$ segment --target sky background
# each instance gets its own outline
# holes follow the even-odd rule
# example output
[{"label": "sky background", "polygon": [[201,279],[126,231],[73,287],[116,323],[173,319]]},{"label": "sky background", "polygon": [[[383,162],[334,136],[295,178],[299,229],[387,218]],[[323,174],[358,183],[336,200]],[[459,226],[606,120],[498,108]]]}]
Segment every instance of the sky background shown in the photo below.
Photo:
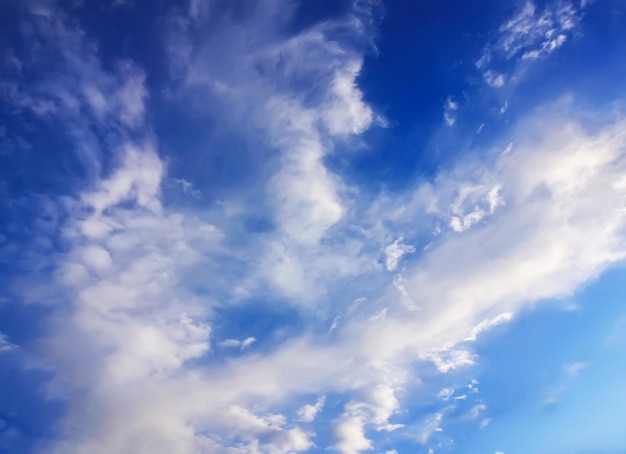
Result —
[{"label": "sky background", "polygon": [[0,3],[0,452],[71,454],[298,453],[626,453],[626,306],[626,84],[626,3],[620,0],[523,1],[227,0],[152,1],[8,0]]}]

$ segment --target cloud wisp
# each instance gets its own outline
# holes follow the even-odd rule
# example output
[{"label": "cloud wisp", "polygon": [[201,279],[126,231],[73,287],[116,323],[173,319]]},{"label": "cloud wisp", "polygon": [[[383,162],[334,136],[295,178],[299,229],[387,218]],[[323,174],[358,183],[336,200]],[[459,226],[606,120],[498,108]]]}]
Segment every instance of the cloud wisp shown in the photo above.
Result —
[{"label": "cloud wisp", "polygon": [[[537,6],[533,1],[527,1],[516,15],[503,23],[499,28],[497,35],[493,42],[484,47],[480,57],[476,62],[477,69],[481,72],[486,83],[493,88],[500,88],[517,77],[519,67],[534,60],[546,57],[561,47],[572,37],[580,23],[585,5],[583,1],[580,5],[572,2],[549,2],[542,7]],[[505,69],[512,64],[513,71]]]}]

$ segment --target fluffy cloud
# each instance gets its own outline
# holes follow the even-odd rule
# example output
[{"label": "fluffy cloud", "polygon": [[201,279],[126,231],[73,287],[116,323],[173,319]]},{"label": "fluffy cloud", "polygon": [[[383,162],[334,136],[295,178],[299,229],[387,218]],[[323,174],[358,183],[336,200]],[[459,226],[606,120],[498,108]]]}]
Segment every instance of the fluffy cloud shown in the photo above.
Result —
[{"label": "fluffy cloud", "polygon": [[304,422],[312,422],[315,418],[319,411],[323,408],[325,401],[325,397],[323,396],[318,398],[314,405],[308,404],[304,405],[301,409],[298,410],[297,414],[300,420]]},{"label": "fluffy cloud", "polygon": [[334,447],[341,452],[345,454],[353,454],[368,450],[372,447],[371,441],[367,439],[364,433],[364,425],[362,421],[359,417],[349,416],[343,416],[335,427],[335,435],[337,439],[337,442]]}]

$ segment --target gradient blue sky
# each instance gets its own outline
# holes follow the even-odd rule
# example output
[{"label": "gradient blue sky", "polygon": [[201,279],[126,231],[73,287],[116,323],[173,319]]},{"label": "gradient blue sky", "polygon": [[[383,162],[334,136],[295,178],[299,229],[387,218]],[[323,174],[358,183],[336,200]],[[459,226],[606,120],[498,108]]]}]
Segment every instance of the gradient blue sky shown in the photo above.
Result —
[{"label": "gradient blue sky", "polygon": [[626,453],[626,306],[626,83],[626,4],[620,0],[523,1],[227,0],[152,1],[7,0],[0,5],[0,452],[72,454],[299,453]]}]

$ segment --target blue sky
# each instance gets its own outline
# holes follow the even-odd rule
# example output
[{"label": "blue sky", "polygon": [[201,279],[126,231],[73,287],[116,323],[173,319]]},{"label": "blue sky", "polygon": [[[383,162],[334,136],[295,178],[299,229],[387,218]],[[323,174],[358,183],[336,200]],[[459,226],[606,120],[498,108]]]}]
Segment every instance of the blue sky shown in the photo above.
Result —
[{"label": "blue sky", "polygon": [[626,394],[622,388],[626,369],[626,118],[626,5],[619,0],[523,1],[294,1],[282,0],[96,1],[8,0],[0,10],[0,453],[181,453],[279,454],[294,453],[625,453]]}]

